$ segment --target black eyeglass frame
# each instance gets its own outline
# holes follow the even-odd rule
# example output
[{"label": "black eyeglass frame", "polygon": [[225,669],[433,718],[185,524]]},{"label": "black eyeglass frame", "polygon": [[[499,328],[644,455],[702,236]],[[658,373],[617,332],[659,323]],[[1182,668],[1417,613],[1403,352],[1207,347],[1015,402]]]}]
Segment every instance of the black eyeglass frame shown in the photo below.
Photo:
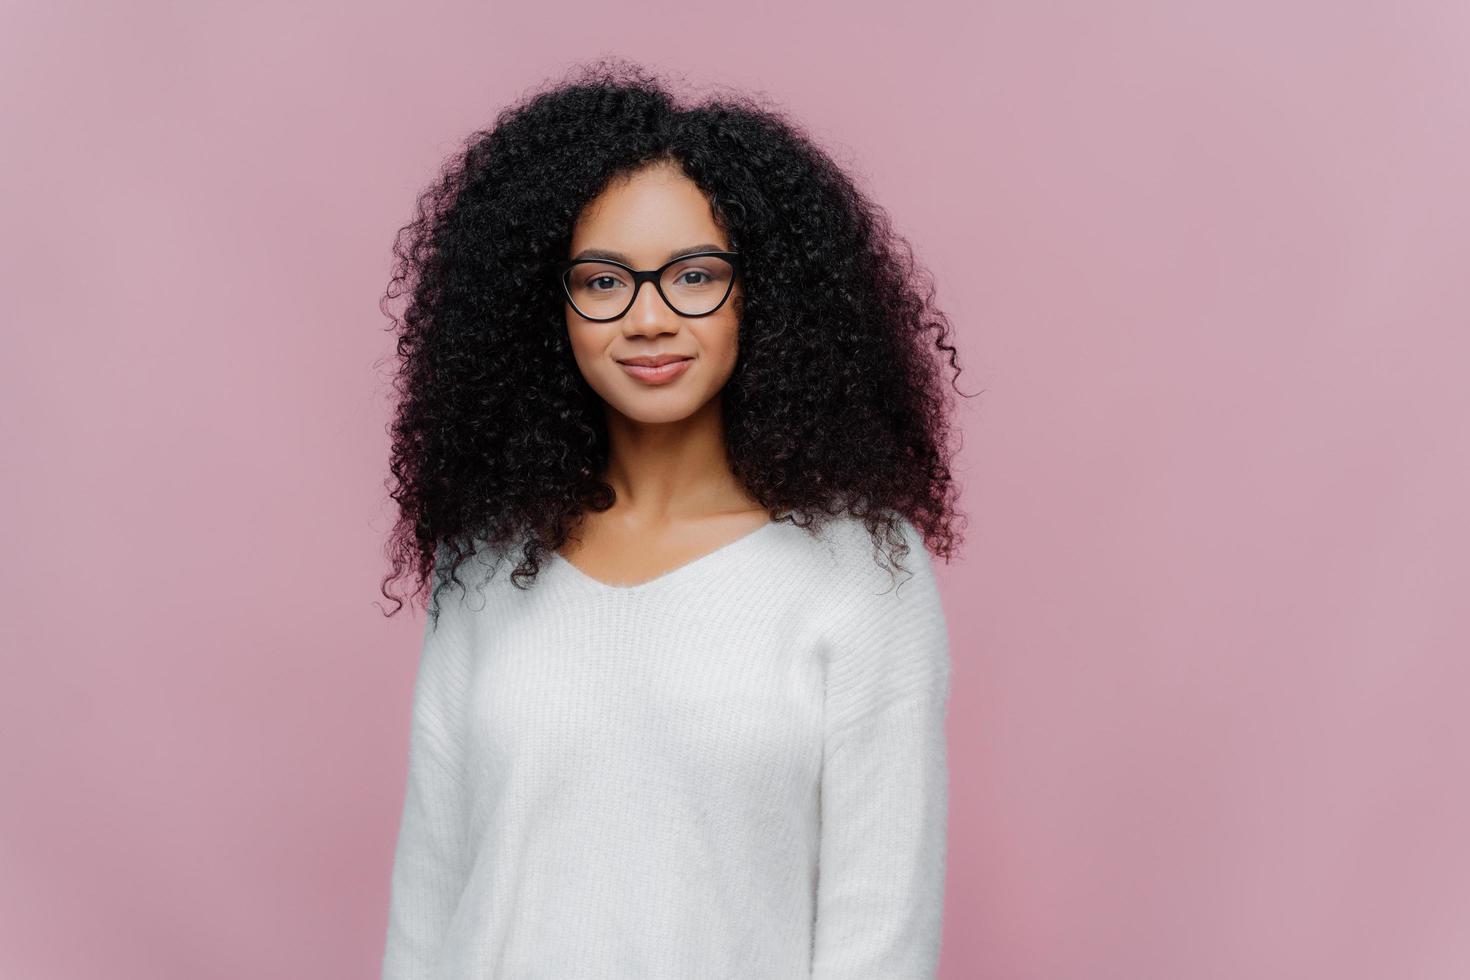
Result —
[{"label": "black eyeglass frame", "polygon": [[[679,316],[687,318],[699,318],[713,314],[722,308],[733,291],[734,284],[741,274],[740,253],[725,251],[705,251],[690,253],[676,257],[655,270],[636,270],[622,263],[608,259],[587,258],[568,260],[557,265],[557,273],[564,295],[575,311],[585,319],[595,322],[610,322],[620,319],[628,313],[636,302],[639,290],[644,282],[651,282],[665,304]],[[731,278],[724,295],[710,310],[702,313],[688,314],[678,310],[663,291],[660,282],[662,274],[669,268],[678,263],[701,257],[719,257],[729,262],[732,267]],[[582,264],[613,265],[626,271],[634,278],[634,288],[629,302],[622,311],[611,317],[590,317],[579,309],[572,298],[567,275],[574,267]]]}]

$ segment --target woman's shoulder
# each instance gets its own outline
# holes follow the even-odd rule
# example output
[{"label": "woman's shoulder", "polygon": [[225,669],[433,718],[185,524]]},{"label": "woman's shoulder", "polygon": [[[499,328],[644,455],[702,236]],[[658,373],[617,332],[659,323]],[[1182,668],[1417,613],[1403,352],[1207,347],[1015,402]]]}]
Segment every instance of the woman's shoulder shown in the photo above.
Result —
[{"label": "woman's shoulder", "polygon": [[845,512],[827,518],[821,526],[815,529],[815,537],[820,544],[820,552],[836,565],[853,565],[858,557],[871,558],[895,549],[901,552],[927,554],[922,535],[911,521],[902,513],[893,513],[887,516],[888,524],[876,523],[873,529],[869,528],[867,519]]},{"label": "woman's shoulder", "polygon": [[491,584],[507,577],[519,559],[515,556],[520,547],[514,543],[494,543],[484,537],[472,537],[464,548],[453,549],[445,542],[437,547],[433,577],[433,594],[442,596],[441,602],[458,607],[462,612],[465,608],[474,609],[488,600]]},{"label": "woman's shoulder", "polygon": [[790,532],[791,547],[800,552],[802,572],[824,583],[824,590],[842,604],[859,603],[866,597],[875,597],[895,587],[920,592],[934,583],[932,561],[921,533],[905,515],[893,514],[891,524],[878,524],[872,530],[865,519],[845,512],[805,528],[793,527]]}]

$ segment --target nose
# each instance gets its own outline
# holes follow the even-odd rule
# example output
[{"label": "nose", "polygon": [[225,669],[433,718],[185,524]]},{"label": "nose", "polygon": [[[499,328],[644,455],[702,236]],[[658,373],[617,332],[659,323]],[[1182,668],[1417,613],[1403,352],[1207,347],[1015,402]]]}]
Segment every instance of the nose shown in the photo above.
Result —
[{"label": "nose", "polygon": [[622,318],[625,333],[636,335],[655,335],[668,332],[677,332],[679,316],[669,306],[658,292],[654,283],[650,281],[642,283],[632,306]]}]

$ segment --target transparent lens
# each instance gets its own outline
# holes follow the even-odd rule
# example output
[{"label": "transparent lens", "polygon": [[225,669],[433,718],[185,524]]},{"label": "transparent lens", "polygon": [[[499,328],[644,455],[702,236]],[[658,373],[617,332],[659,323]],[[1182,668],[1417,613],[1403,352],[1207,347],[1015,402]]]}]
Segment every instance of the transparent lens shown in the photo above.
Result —
[{"label": "transparent lens", "polygon": [[729,291],[734,267],[726,260],[713,256],[703,256],[680,261],[665,270],[660,280],[664,294],[675,309],[686,315],[697,315],[707,313],[719,305]]},{"label": "transparent lens", "polygon": [[573,265],[566,274],[568,291],[574,305],[584,315],[598,318],[616,316],[630,304],[633,288],[633,280],[627,270],[615,265],[586,262]]}]

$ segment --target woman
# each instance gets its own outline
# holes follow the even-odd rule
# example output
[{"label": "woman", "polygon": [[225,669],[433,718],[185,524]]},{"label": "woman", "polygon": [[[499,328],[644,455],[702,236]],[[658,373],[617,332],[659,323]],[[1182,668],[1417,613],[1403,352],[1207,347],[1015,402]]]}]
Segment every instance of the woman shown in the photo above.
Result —
[{"label": "woman", "polygon": [[948,635],[925,542],[948,558],[955,538],[946,399],[936,352],[956,353],[907,248],[834,163],[778,114],[736,97],[685,107],[640,69],[603,63],[502,113],[448,168],[398,242],[394,285],[413,283],[399,341],[401,406],[394,425],[395,572],[412,567],[431,598],[413,704],[408,785],[394,863],[383,977],[901,978],[933,976],[939,952],[946,838]]}]

